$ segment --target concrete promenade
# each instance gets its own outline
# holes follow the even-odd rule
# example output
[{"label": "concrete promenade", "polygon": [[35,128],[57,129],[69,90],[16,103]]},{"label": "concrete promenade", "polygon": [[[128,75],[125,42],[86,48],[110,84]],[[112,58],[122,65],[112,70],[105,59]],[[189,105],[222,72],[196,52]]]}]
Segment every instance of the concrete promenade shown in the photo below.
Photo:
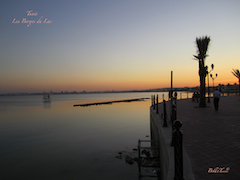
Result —
[{"label": "concrete promenade", "polygon": [[[211,103],[207,103],[207,108],[199,108],[197,101],[193,102],[192,99],[177,100],[177,119],[182,121],[183,125],[181,129],[183,132],[183,143],[186,151],[191,161],[192,170],[196,180],[236,180],[240,179],[240,96],[233,95],[235,96],[226,96],[220,98],[219,106],[219,110],[215,111],[213,104],[213,99],[211,99]],[[168,120],[170,120],[170,102],[167,102],[167,110]],[[163,105],[159,103],[159,114],[163,113]]]}]

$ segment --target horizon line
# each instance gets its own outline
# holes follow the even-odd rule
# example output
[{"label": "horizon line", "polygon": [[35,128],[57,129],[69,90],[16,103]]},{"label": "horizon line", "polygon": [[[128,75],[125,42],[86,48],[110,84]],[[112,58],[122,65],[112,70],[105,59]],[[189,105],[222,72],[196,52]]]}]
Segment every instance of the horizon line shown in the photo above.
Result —
[{"label": "horizon line", "polygon": [[[172,88],[170,87],[167,87],[163,88],[159,88],[147,89],[141,90],[137,89],[133,90],[102,90],[88,91],[82,90],[84,91],[53,91],[45,92],[47,91],[39,92],[12,92],[0,93],[0,95],[14,95],[21,94],[41,94],[45,93],[50,94],[48,93],[61,94],[72,94],[89,93],[109,93],[126,92],[142,92],[159,91],[165,91],[170,89]],[[200,88],[200,86],[194,86],[190,87],[187,86],[183,87],[174,87],[171,89],[175,90],[177,89],[182,90],[189,90],[193,89]],[[211,85],[209,88],[213,88]],[[230,83],[230,86],[232,86],[236,84],[231,85]],[[215,87],[219,86],[218,84],[217,86],[213,86]],[[238,84],[235,85],[239,86]],[[208,88],[207,85],[206,88]]]}]

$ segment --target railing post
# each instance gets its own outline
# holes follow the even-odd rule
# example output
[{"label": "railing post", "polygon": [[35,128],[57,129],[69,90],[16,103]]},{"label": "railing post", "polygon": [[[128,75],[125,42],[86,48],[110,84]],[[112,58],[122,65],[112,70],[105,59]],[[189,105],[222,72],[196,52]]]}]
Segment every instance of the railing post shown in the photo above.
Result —
[{"label": "railing post", "polygon": [[151,95],[152,106],[154,106],[153,95]]},{"label": "railing post", "polygon": [[198,103],[199,93],[199,92],[197,92],[197,101]]},{"label": "railing post", "polygon": [[230,88],[230,86],[229,82],[227,86],[228,90],[228,97],[230,95],[229,92]]},{"label": "railing post", "polygon": [[175,92],[175,119],[177,119],[177,92]]},{"label": "railing post", "polygon": [[[175,106],[175,119],[174,120],[178,119],[177,118],[177,92],[174,93],[173,101],[174,99],[173,103]],[[173,120],[173,122],[174,122],[174,121]]]},{"label": "railing post", "polygon": [[164,118],[164,122],[163,127],[167,127],[168,125],[167,124],[167,120],[166,115],[167,117],[166,108],[166,102],[167,101],[163,100],[163,108]]},{"label": "railing post", "polygon": [[172,108],[171,116],[172,130],[172,139],[171,146],[174,146],[174,138],[173,134],[174,130],[174,122],[176,119],[176,107],[173,103]]},{"label": "railing post", "polygon": [[237,96],[237,84],[235,82],[235,86],[236,94]]},{"label": "railing post", "polygon": [[152,94],[151,97],[151,107],[153,105],[152,100]]},{"label": "railing post", "polygon": [[156,113],[158,114],[159,113],[158,108],[158,95],[157,93],[156,102]]},{"label": "railing post", "polygon": [[171,116],[172,119],[172,112],[173,98],[173,91],[171,91],[173,90],[169,91],[169,96],[168,96],[170,100],[170,113],[169,113]]},{"label": "railing post", "polygon": [[155,95],[153,95],[153,108],[155,111]]},{"label": "railing post", "polygon": [[175,167],[175,175],[174,180],[184,180],[183,175],[183,159],[182,144],[182,140],[183,134],[181,130],[180,129],[182,125],[182,122],[178,120],[177,119],[174,123],[175,130],[173,134],[174,136],[174,151]]}]

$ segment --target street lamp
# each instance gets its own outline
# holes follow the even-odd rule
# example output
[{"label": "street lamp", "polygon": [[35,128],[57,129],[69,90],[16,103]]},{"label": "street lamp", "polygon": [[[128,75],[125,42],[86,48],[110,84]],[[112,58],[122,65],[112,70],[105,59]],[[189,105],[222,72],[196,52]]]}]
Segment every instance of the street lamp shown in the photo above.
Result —
[{"label": "street lamp", "polygon": [[213,69],[208,72],[208,66],[206,66],[207,73],[208,85],[208,101],[210,104],[210,98],[209,85],[209,74],[214,68],[214,64],[211,64],[211,68]]},{"label": "street lamp", "polygon": [[213,74],[210,74],[211,79],[212,77],[213,83],[213,91],[214,89],[214,78],[215,80],[217,78],[218,74],[216,74],[215,78],[211,75]]}]

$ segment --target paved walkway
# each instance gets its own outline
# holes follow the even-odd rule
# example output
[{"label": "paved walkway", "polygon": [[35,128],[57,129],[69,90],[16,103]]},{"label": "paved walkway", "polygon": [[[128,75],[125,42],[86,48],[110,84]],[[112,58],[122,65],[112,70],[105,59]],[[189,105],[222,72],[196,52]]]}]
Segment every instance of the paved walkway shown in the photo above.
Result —
[{"label": "paved walkway", "polygon": [[[240,97],[235,95],[235,96],[220,97],[219,107],[219,111],[215,111],[213,104],[213,99],[211,99],[211,103],[207,103],[207,108],[199,108],[197,102],[192,102],[192,99],[178,100],[177,103],[177,119],[182,121],[183,140],[184,146],[190,158],[192,165],[192,169],[196,180],[240,180]],[[167,106],[167,113],[169,116],[170,108],[170,104],[168,101]],[[162,113],[162,104],[159,104],[159,112]],[[219,168],[223,168],[222,172],[218,172],[217,170],[222,171]]]}]

